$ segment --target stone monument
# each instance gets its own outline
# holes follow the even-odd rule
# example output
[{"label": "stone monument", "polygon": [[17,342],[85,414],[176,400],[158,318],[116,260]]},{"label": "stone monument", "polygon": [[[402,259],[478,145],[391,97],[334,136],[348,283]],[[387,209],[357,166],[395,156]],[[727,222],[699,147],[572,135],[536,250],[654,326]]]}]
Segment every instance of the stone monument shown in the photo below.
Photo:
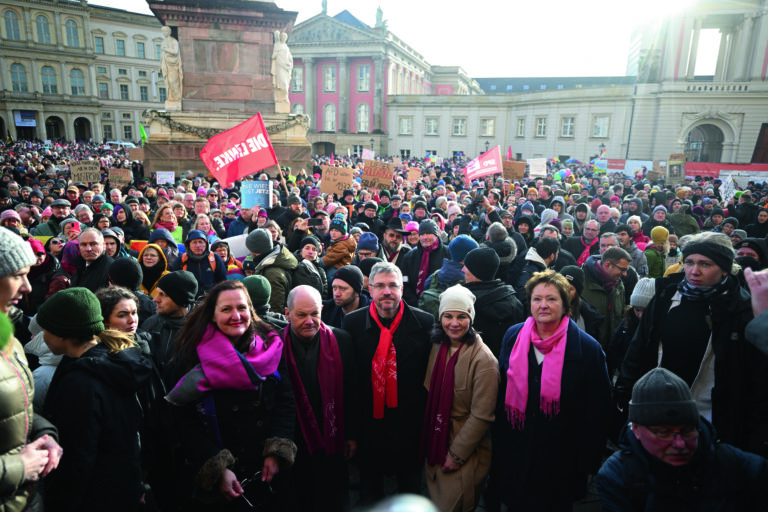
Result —
[{"label": "stone monument", "polygon": [[161,69],[168,88],[168,95],[164,111],[145,111],[142,122],[151,129],[145,148],[145,168],[150,172],[174,170],[177,174],[190,170],[195,174],[208,172],[198,155],[209,138],[261,113],[281,166],[291,167],[294,173],[301,169],[311,170],[311,146],[306,137],[308,116],[290,114],[289,89],[293,59],[286,43],[298,13],[281,9],[272,1],[228,0],[148,0],[148,5],[163,26],[164,41],[162,47]]}]

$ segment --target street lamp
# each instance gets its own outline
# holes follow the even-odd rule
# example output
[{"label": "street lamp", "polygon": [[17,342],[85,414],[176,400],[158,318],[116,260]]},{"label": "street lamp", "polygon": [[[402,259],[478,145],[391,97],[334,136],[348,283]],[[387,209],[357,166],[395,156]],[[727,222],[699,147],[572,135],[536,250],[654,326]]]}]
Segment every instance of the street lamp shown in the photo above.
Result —
[{"label": "street lamp", "polygon": [[606,147],[604,143],[601,143],[599,146],[599,156],[602,155],[602,154]]},{"label": "street lamp", "polygon": [[489,148],[489,142],[487,139],[485,142],[485,152],[488,152]]},{"label": "street lamp", "polygon": [[372,151],[374,148],[374,142],[375,142],[373,138],[372,138],[368,141],[370,142],[370,147]]}]

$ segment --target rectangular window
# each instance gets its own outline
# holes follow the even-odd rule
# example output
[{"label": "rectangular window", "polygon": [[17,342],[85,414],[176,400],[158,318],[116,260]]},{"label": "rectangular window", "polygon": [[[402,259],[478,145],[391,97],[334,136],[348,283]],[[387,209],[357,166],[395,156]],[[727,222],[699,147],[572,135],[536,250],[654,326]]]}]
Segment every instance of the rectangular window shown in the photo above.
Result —
[{"label": "rectangular window", "polygon": [[94,39],[94,47],[95,53],[100,54],[105,54],[104,38],[97,35]]},{"label": "rectangular window", "polygon": [[161,102],[165,102],[167,98],[167,91],[165,87],[160,87],[158,90],[159,99]]},{"label": "rectangular window", "polygon": [[561,137],[570,138],[574,137],[574,124],[575,118],[570,116],[562,118],[561,131]]},{"label": "rectangular window", "polygon": [[610,118],[606,115],[598,115],[593,117],[593,131],[592,136],[595,138],[607,138],[608,136]]},{"label": "rectangular window", "polygon": [[412,135],[413,129],[413,117],[399,117],[399,135]]},{"label": "rectangular window", "polygon": [[113,119],[112,118],[112,113],[107,111],[103,111],[101,114],[101,118],[107,120]]},{"label": "rectangular window", "polygon": [[104,99],[109,99],[109,87],[108,83],[103,82],[99,82],[98,85],[98,90],[99,98]]},{"label": "rectangular window", "polygon": [[140,101],[145,102],[149,102],[148,86],[141,86],[139,87],[140,91]]},{"label": "rectangular window", "polygon": [[132,118],[132,113],[128,112],[128,113],[123,112],[125,113],[121,113],[121,118],[124,120],[131,120]]},{"label": "rectangular window", "polygon": [[432,117],[428,117],[425,121],[425,135],[437,136],[439,131],[439,118]]},{"label": "rectangular window", "polygon": [[103,130],[104,138],[109,139],[113,139],[113,126],[110,124],[104,124],[103,126]]},{"label": "rectangular window", "polygon": [[370,91],[370,65],[359,65],[357,68],[357,92],[366,92]]},{"label": "rectangular window", "polygon": [[155,44],[155,59],[157,60],[161,60],[162,51],[162,47],[161,44]]},{"label": "rectangular window", "polygon": [[107,68],[103,66],[97,66],[96,69],[97,73],[106,74],[107,72]]},{"label": "rectangular window", "polygon": [[119,56],[125,56],[125,41],[123,40],[116,40],[116,54]]},{"label": "rectangular window", "polygon": [[129,89],[127,84],[121,84],[119,85],[120,95],[120,99],[126,101],[130,100],[129,95]]},{"label": "rectangular window", "polygon": [[480,135],[483,136],[490,137],[495,135],[495,119],[490,118],[488,119],[481,119],[480,126]]},{"label": "rectangular window", "polygon": [[337,66],[333,65],[323,67],[323,80],[324,92],[336,92],[336,67]]},{"label": "rectangular window", "polygon": [[466,136],[466,118],[454,118],[452,124],[452,136]]},{"label": "rectangular window", "polygon": [[411,153],[410,149],[401,149],[400,152],[400,156],[402,160],[405,160],[410,159]]},{"label": "rectangular window", "polygon": [[143,70],[139,70],[141,71],[138,71],[138,76],[141,77],[147,77],[147,71]]},{"label": "rectangular window", "polygon": [[519,137],[525,137],[525,131],[526,119],[524,118],[518,118],[517,121],[517,125],[516,136]]},{"label": "rectangular window", "polygon": [[303,68],[298,66],[293,68],[292,72],[291,81],[291,91],[299,93],[299,92],[303,92],[304,88],[303,83]]},{"label": "rectangular window", "polygon": [[127,76],[128,74],[128,73],[127,69],[124,69],[122,68],[118,70],[118,74],[122,76]]},{"label": "rectangular window", "polygon": [[145,59],[145,43],[143,42],[137,42],[136,48],[137,50],[137,57],[141,59]]},{"label": "rectangular window", "polygon": [[133,138],[133,134],[132,127],[133,126],[125,124],[127,125],[123,125],[123,137],[125,141],[131,141]]},{"label": "rectangular window", "polygon": [[536,119],[536,137],[546,137],[546,118],[542,117]]}]

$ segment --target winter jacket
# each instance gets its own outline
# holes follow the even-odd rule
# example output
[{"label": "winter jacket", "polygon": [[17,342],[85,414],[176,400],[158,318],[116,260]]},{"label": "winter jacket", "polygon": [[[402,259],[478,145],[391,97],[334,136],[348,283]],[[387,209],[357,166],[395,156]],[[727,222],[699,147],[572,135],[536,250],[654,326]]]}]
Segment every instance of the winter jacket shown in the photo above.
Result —
[{"label": "winter jacket", "polygon": [[507,283],[511,277],[510,275],[513,262],[517,254],[517,247],[512,238],[508,237],[503,240],[496,242],[487,241],[480,247],[488,247],[494,249],[500,260],[500,264],[495,276],[493,277]]},{"label": "winter jacket", "polygon": [[625,301],[625,292],[623,284],[620,280],[609,294],[603,286],[602,281],[595,266],[600,263],[599,257],[590,256],[582,267],[585,274],[585,280],[582,295],[595,309],[599,313],[605,317],[598,340],[605,351],[608,347],[611,339],[622,320]]},{"label": "winter jacket", "polygon": [[[336,305],[333,299],[323,301],[323,306],[321,315],[321,319],[325,324],[329,326],[341,328],[345,315],[342,309]],[[358,309],[366,309],[370,306],[371,300],[366,294],[360,294],[359,297]]]},{"label": "winter jacket", "polygon": [[676,234],[674,227],[667,216],[662,222],[656,221],[653,217],[649,217],[642,225],[642,230],[644,235],[650,237],[652,229],[658,226],[664,227],[668,230],[669,234]]},{"label": "winter jacket", "polygon": [[547,265],[542,260],[536,251],[534,246],[528,250],[525,257],[523,266],[519,273],[514,278],[514,288],[517,295],[523,299],[521,301],[525,306],[528,302],[525,286],[528,281],[533,275],[535,273],[547,270]]},{"label": "winter jacket", "polygon": [[[186,270],[192,273],[198,281],[198,289],[197,298],[201,298],[218,283],[226,280],[226,275],[227,271],[226,266],[221,258],[218,254],[211,252],[208,247],[204,254],[198,257],[193,255],[188,251],[181,255],[177,260],[173,271],[180,270]],[[215,270],[211,262],[211,258],[215,263]]]},{"label": "winter jacket", "polygon": [[287,297],[293,286],[293,271],[297,268],[298,264],[297,260],[288,250],[284,245],[277,244],[270,253],[265,256],[258,264],[255,270],[255,275],[262,275],[268,280],[271,286],[271,294],[269,302],[271,311],[283,311],[286,305]]},{"label": "winter jacket", "polygon": [[674,230],[674,233],[679,237],[691,234],[695,234],[700,232],[700,228],[696,219],[688,212],[689,208],[688,204],[683,204],[678,212],[669,214],[668,218]]},{"label": "winter jacket", "polygon": [[179,227],[173,234],[165,228],[159,228],[152,231],[148,243],[155,243],[161,239],[167,242],[166,248],[163,251],[166,258],[168,269],[173,268],[179,256],[179,250],[178,245],[182,241],[176,242],[175,232],[180,232]]},{"label": "winter jacket", "polygon": [[631,265],[636,271],[639,277],[647,277],[649,272],[647,258],[645,254],[637,245],[634,241],[630,240],[630,244],[629,248],[621,247],[627,251],[631,258]]},{"label": "winter jacket", "polygon": [[164,380],[167,389],[171,389],[176,383],[165,380],[168,375],[168,368],[176,350],[176,335],[183,326],[186,320],[186,316],[174,317],[158,314],[154,314],[140,325],[141,329],[152,334],[149,344],[152,358],[154,363]]},{"label": "winter jacket", "polygon": [[24,299],[19,304],[19,308],[28,316],[34,316],[42,303],[48,298],[56,292],[69,287],[70,283],[70,277],[63,269],[58,259],[53,256],[49,253],[46,253],[46,258],[40,266],[32,266],[28,275],[31,287],[31,291],[25,295]]},{"label": "winter jacket", "polygon": [[121,207],[126,213],[126,219],[122,222],[118,222],[115,213],[112,217],[113,225],[122,229],[124,233],[124,239],[126,244],[130,244],[131,241],[136,240],[148,240],[150,237],[150,232],[148,227],[144,226],[140,220],[134,219],[132,210],[130,205],[122,204]]},{"label": "winter jacket", "polygon": [[513,287],[505,284],[496,278],[496,280],[465,283],[461,284],[476,296],[475,309],[476,313],[473,326],[481,335],[485,343],[497,358],[501,347],[501,341],[505,333],[511,326],[524,321],[527,315],[521,302],[518,298]]},{"label": "winter jacket", "polygon": [[76,270],[71,279],[71,287],[84,287],[95,293],[99,289],[103,287],[109,286],[108,272],[111,265],[114,260],[104,252],[93,262],[86,266],[86,261],[79,255],[75,258]]},{"label": "winter jacket", "polygon": [[73,214],[71,214],[64,219],[59,219],[53,216],[49,218],[47,222],[40,225],[35,228],[34,233],[35,236],[56,236],[61,233],[61,228],[60,223],[67,219],[73,219],[75,218]]},{"label": "winter jacket", "polygon": [[649,244],[646,248],[644,252],[648,265],[648,277],[655,278],[663,277],[666,270],[666,256],[660,249],[661,247],[655,244]]},{"label": "winter jacket", "polygon": [[[424,250],[420,242],[417,247],[409,252],[405,257],[403,264],[401,268],[403,275],[403,300],[410,305],[417,306],[418,302],[417,286],[422,256]],[[427,271],[425,279],[441,267],[445,258],[450,259],[450,253],[446,245],[438,241],[438,247],[429,254]]]},{"label": "winter jacket", "polygon": [[56,370],[46,399],[45,410],[60,431],[62,448],[67,455],[62,457],[59,467],[48,476],[45,482],[46,510],[136,510],[144,490],[141,484],[140,452],[138,434],[142,414],[136,396],[137,391],[149,382],[152,372],[151,361],[142,355],[138,347],[131,347],[112,355],[104,344],[98,344],[88,350],[78,358],[64,357]]},{"label": "winter jacket", "polygon": [[[142,262],[141,264],[144,253],[148,247],[155,249],[156,251],[160,253],[160,258],[157,265],[161,265],[164,270],[162,270],[154,281],[147,287],[143,282],[140,287],[140,291],[151,297],[155,297],[157,293],[157,284],[162,277],[170,272],[168,269],[168,263],[164,254],[159,246],[152,244],[148,244],[139,253],[138,261],[139,261],[143,271],[145,270]],[[143,272],[145,276],[147,274]]]},{"label": "winter jacket", "polygon": [[354,237],[346,234],[345,236],[335,241],[332,241],[326,249],[326,254],[322,258],[323,265],[327,268],[339,268],[351,264],[357,248],[357,243]]},{"label": "winter jacket", "polygon": [[620,449],[607,460],[598,473],[597,488],[605,512],[643,511],[664,512],[736,512],[763,509],[768,498],[768,460],[720,442],[713,426],[702,417],[698,426],[700,432],[697,449],[689,462],[680,466],[673,466],[663,462],[647,452],[629,427],[624,430],[620,444]]},{"label": "winter jacket", "polygon": [[[448,259],[444,259],[443,264],[437,272],[437,278],[441,289],[444,290],[453,285],[464,282],[465,278],[463,262],[455,262],[449,258]],[[425,290],[431,286],[432,280],[434,273],[425,280]]]}]

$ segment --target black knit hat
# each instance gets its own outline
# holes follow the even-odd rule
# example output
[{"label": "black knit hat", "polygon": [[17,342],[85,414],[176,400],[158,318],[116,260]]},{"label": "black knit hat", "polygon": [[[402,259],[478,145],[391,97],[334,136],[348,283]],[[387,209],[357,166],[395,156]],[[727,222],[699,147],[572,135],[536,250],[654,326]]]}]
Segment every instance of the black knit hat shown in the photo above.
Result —
[{"label": "black knit hat", "polygon": [[313,244],[319,253],[321,249],[321,245],[319,240],[315,237],[311,235],[307,235],[301,240],[299,248],[302,249],[309,244]]},{"label": "black knit hat", "polygon": [[699,412],[695,401],[686,382],[669,370],[662,368],[654,368],[637,381],[632,391],[632,396],[629,406],[629,420],[634,424],[646,426],[686,425],[697,425],[699,420]]},{"label": "black knit hat", "polygon": [[419,235],[426,234],[430,234],[435,236],[439,236],[440,231],[435,221],[431,219],[425,219],[420,222],[419,227]]},{"label": "black knit hat", "polygon": [[500,258],[494,249],[486,247],[474,249],[467,253],[464,260],[464,265],[474,276],[482,281],[489,281],[493,280],[500,265]]},{"label": "black knit hat", "polygon": [[385,261],[380,258],[376,257],[368,257],[357,263],[357,266],[365,277],[369,277],[372,269],[375,264]]},{"label": "black knit hat", "polygon": [[350,285],[356,293],[360,293],[364,284],[362,272],[357,266],[350,265],[339,268],[334,277],[333,281],[340,279]]},{"label": "black knit hat", "polygon": [[559,272],[568,280],[569,284],[573,285],[580,296],[581,296],[583,291],[584,285],[584,278],[585,280],[584,271],[580,267],[571,265],[561,268],[563,269]]},{"label": "black knit hat", "polygon": [[74,287],[55,293],[40,306],[36,318],[37,323],[45,330],[59,337],[66,338],[84,339],[97,334],[105,329],[99,301],[90,290],[80,287]]},{"label": "black knit hat", "polygon": [[108,276],[111,283],[118,286],[122,286],[130,290],[138,290],[142,284],[143,278],[143,271],[138,261],[127,257],[121,257],[113,261],[108,270]]},{"label": "black knit hat", "polygon": [[735,229],[739,228],[739,220],[734,217],[728,217],[723,220],[722,224],[728,224],[732,225]]},{"label": "black knit hat", "polygon": [[735,255],[733,249],[714,242],[704,241],[690,241],[685,246],[682,251],[684,259],[693,254],[700,254],[712,260],[725,272],[730,273],[732,268]]},{"label": "black knit hat", "polygon": [[194,303],[198,288],[198,282],[194,275],[190,271],[179,270],[167,274],[160,278],[156,286],[160,289],[180,307],[185,307]]}]

